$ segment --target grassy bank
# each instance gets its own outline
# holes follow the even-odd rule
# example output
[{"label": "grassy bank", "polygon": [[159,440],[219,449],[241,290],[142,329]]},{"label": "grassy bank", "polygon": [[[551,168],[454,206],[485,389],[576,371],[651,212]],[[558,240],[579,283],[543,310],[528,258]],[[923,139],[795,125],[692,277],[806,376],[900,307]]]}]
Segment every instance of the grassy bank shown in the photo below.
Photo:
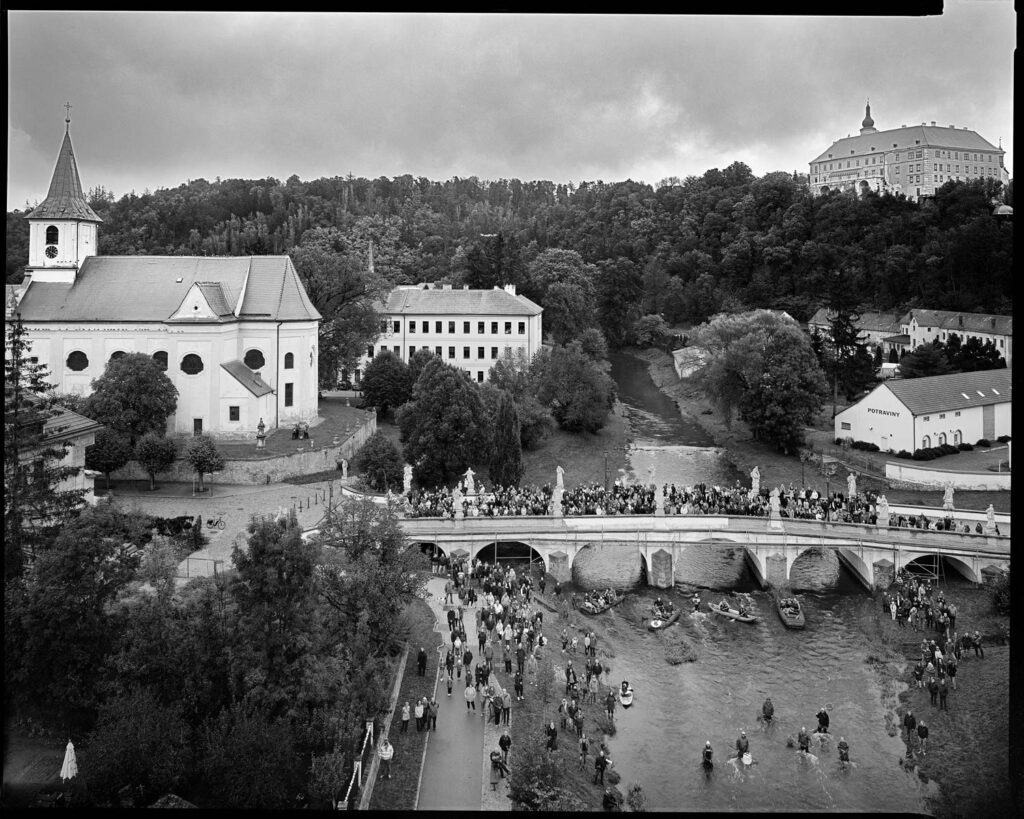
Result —
[{"label": "grassy bank", "polygon": [[[395,750],[391,766],[391,779],[377,778],[370,803],[371,810],[410,811],[414,810],[427,732],[416,732],[415,720],[411,718],[409,730],[400,732],[402,704],[408,701],[412,707],[421,696],[433,697],[439,659],[438,647],[441,643],[441,635],[433,630],[436,620],[426,601],[417,600],[405,611],[409,624],[409,654],[388,736]],[[428,661],[425,676],[421,677],[417,674],[416,658],[421,645],[427,649]]]},{"label": "grassy bank", "polygon": [[[931,809],[942,819],[966,819],[983,811],[995,816],[1013,815],[1009,760],[1009,647],[988,642],[984,659],[966,653],[959,666],[956,691],[950,689],[947,712],[931,705],[929,691],[917,688],[911,671],[923,633],[900,627],[882,613],[880,601],[877,615],[866,629],[880,648],[867,660],[875,671],[882,690],[888,734],[898,736],[907,709],[928,723],[930,731],[928,754],[920,756],[915,737],[909,759],[923,780],[939,783],[940,795],[929,800]],[[987,589],[956,586],[945,593],[959,608],[957,631],[978,630],[985,634],[996,634],[1009,618],[995,614]]]},{"label": "grassy bank", "polygon": [[[628,350],[632,355],[646,362],[653,381],[667,395],[677,402],[681,414],[704,429],[717,445],[725,450],[730,461],[746,476],[756,464],[760,472],[762,486],[789,485],[800,486],[806,477],[807,484],[825,490],[825,480],[812,465],[803,466],[798,457],[783,455],[772,447],[753,439],[747,426],[736,418],[728,429],[711,402],[693,383],[681,381],[676,374],[671,356],[660,349]],[[901,503],[937,507],[942,507],[943,490],[888,489],[883,481],[862,475],[858,480],[858,487],[884,491],[890,503]],[[1010,493],[959,491],[955,495],[957,508],[983,511],[991,503],[998,512],[1010,512]],[[830,406],[819,415],[818,422],[809,435],[816,442],[831,443],[832,433]],[[845,471],[840,469],[831,486],[845,490]]]}]

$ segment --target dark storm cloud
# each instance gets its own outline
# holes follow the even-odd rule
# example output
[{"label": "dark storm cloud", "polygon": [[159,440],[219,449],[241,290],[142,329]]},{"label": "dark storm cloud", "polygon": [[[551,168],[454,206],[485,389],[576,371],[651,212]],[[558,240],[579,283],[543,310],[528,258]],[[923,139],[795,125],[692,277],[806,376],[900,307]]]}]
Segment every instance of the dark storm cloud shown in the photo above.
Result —
[{"label": "dark storm cloud", "polygon": [[186,178],[359,175],[459,176],[618,180],[628,177],[653,182],[743,160],[758,174],[777,169],[805,171],[810,158],[860,125],[867,96],[879,129],[933,119],[969,127],[1009,148],[1012,119],[1013,9],[1007,4],[952,4],[941,19],[558,16],[17,13],[10,14],[9,207],[43,196],[59,144],[65,99],[72,100],[72,131],[85,186],[101,184],[118,193],[181,184]]}]

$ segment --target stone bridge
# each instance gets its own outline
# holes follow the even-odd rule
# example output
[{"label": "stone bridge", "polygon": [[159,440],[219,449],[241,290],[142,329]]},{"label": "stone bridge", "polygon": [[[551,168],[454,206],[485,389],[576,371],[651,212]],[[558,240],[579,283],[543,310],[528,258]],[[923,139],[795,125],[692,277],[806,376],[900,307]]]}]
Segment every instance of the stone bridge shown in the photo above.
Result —
[{"label": "stone bridge", "polygon": [[796,559],[808,549],[832,549],[839,559],[866,588],[887,587],[897,570],[922,559],[945,558],[957,571],[973,582],[983,582],[983,573],[1009,569],[1010,537],[958,534],[921,529],[883,527],[792,519],[770,520],[758,517],[641,515],[560,517],[547,516],[466,518],[459,520],[432,518],[403,518],[400,525],[411,543],[432,544],[448,556],[460,550],[472,557],[495,543],[521,543],[533,548],[551,574],[562,581],[571,579],[574,559],[582,549],[596,543],[636,552],[651,586],[668,588],[674,585],[676,560],[686,549],[699,545],[743,546],[748,563],[762,586],[785,584]]}]

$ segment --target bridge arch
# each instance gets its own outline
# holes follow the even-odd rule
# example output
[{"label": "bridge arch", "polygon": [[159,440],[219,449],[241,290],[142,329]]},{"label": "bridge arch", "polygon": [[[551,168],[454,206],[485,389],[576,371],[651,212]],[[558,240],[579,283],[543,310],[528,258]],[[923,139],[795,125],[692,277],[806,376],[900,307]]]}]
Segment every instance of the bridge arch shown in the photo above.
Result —
[{"label": "bridge arch", "polygon": [[929,576],[937,574],[942,569],[944,574],[947,566],[971,582],[978,583],[982,582],[981,576],[970,563],[961,558],[945,555],[922,555],[907,562],[904,567],[913,572],[915,568]]},{"label": "bridge arch", "polygon": [[473,546],[470,550],[470,556],[487,563],[494,563],[501,562],[515,565],[524,564],[531,566],[540,564],[547,572],[548,564],[545,553],[528,543],[518,540],[493,540],[488,543]]},{"label": "bridge arch", "polygon": [[836,548],[836,555],[840,561],[851,573],[856,578],[869,590],[873,589],[874,574],[873,568],[852,549]]}]

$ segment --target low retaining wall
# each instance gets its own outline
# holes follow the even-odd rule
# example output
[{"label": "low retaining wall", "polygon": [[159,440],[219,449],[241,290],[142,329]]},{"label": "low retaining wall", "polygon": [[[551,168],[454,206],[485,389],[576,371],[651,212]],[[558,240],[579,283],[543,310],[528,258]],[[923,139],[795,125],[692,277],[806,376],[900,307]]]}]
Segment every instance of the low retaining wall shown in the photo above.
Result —
[{"label": "low retaining wall", "polygon": [[[204,475],[205,480],[221,484],[254,485],[277,483],[289,477],[314,473],[336,468],[337,463],[344,459],[351,462],[357,452],[377,428],[376,413],[366,413],[366,420],[344,441],[336,445],[318,447],[291,454],[275,455],[250,459],[226,460],[224,469],[216,473]],[[195,478],[195,473],[187,462],[179,457],[170,469],[156,476],[158,483],[176,482],[189,483]],[[132,460],[126,466],[111,475],[115,481],[133,480],[148,480],[149,476],[136,461]]]},{"label": "low retaining wall", "polygon": [[887,462],[885,467],[886,479],[895,488],[919,489],[924,486],[942,489],[949,483],[953,484],[954,489],[965,490],[998,491],[1009,491],[1011,487],[1011,472],[967,472],[941,469],[933,466],[924,466],[903,462]]}]

